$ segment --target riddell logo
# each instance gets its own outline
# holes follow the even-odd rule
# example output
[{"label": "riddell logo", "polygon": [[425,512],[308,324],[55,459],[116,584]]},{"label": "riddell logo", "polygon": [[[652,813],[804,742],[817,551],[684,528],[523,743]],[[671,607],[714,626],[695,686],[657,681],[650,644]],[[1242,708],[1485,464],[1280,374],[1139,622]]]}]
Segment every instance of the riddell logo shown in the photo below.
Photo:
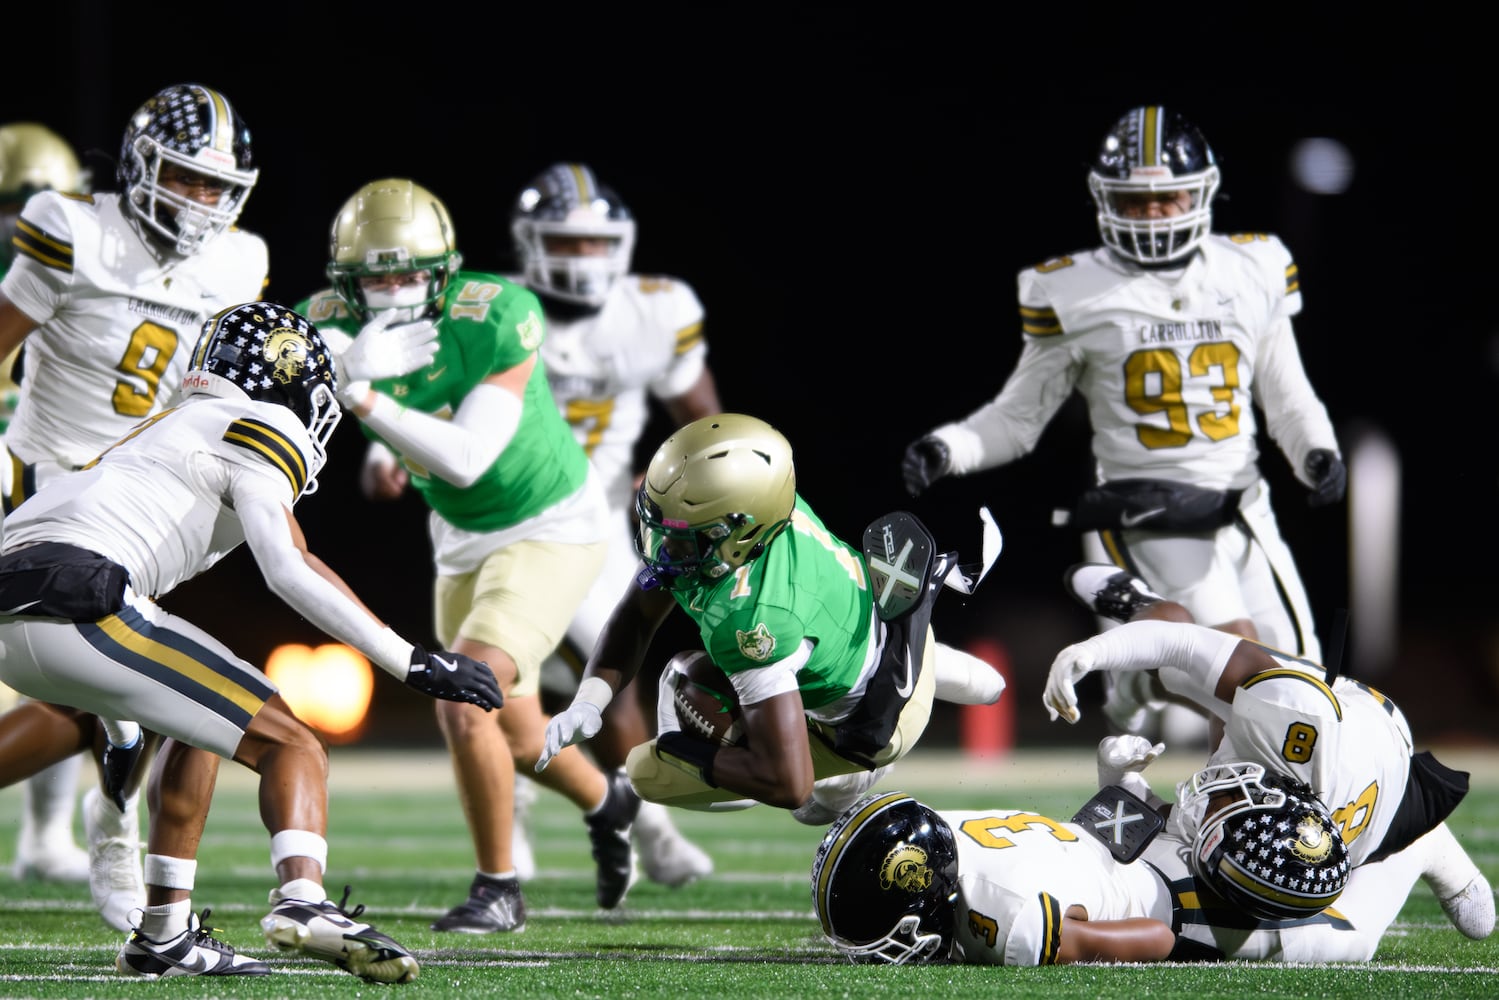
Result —
[{"label": "riddell logo", "polygon": [[183,389],[205,388],[210,385],[209,379],[201,373],[189,372],[183,379],[182,385]]}]

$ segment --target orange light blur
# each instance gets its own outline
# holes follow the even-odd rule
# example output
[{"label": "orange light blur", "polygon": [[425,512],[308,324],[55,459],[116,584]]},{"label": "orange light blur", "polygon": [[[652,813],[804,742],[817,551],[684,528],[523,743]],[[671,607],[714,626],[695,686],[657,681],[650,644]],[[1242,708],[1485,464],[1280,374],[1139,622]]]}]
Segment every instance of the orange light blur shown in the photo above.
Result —
[{"label": "orange light blur", "polygon": [[363,655],[343,644],[325,644],[314,648],[301,644],[286,644],[275,648],[266,662],[265,671],[297,717],[335,743],[353,742],[360,735],[372,699],[374,684],[371,666]]}]

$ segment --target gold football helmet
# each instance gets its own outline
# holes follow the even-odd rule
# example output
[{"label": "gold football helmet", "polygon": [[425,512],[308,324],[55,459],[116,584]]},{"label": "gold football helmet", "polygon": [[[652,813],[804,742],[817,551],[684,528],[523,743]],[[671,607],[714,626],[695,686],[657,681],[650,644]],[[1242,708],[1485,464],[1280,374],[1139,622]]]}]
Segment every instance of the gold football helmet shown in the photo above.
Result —
[{"label": "gold football helmet", "polygon": [[[386,308],[402,308],[409,312],[405,319],[415,319],[437,309],[448,282],[463,262],[456,245],[453,223],[446,207],[432,192],[408,179],[389,178],[367,183],[345,202],[333,222],[330,237],[330,260],[326,272],[335,290],[361,321]],[[429,271],[425,286],[409,300],[374,298],[359,279]]]},{"label": "gold football helmet", "polygon": [[770,541],[789,523],[796,497],[791,444],[766,422],[743,414],[727,413],[701,418],[680,428],[659,447],[646,471],[636,504],[639,526],[636,548],[647,569],[640,578],[643,585],[680,590],[718,581],[738,567],[760,556]]},{"label": "gold football helmet", "polygon": [[52,130],[41,124],[26,122],[19,122],[0,126],[0,203],[23,201],[37,191],[51,189],[67,192],[80,192],[86,187],[85,178],[78,159],[70,145]]}]

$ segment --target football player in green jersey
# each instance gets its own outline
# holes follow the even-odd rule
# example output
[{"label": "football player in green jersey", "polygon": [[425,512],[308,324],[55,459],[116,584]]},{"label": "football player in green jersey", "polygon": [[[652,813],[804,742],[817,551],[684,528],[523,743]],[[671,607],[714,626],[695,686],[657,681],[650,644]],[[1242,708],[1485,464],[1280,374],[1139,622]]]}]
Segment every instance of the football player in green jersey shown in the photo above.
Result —
[{"label": "football player in green jersey", "polygon": [[539,769],[568,746],[594,736],[612,695],[634,677],[660,624],[678,606],[697,624],[707,656],[727,676],[741,705],[744,741],[729,747],[681,732],[671,697],[694,654],[678,655],[662,670],[657,738],[633,749],[626,764],[630,780],[643,799],[712,811],[763,803],[792,810],[799,821],[827,825],[914,746],[928,723],[933,699],[990,704],[1001,695],[1003,680],[986,663],[935,641],[925,613],[886,622],[875,608],[876,588],[864,553],[833,535],[797,493],[791,446],[775,428],[751,415],[718,414],[691,422],[666,439],[651,461],[637,496],[638,548],[645,567],[611,614],[571,707],[551,720]]},{"label": "football player in green jersey", "polygon": [[[399,458],[404,476],[430,507],[429,528],[435,563],[435,627],[445,646],[491,664],[507,699],[498,719],[464,706],[438,710],[438,723],[450,749],[463,808],[474,840],[477,871],[466,900],[433,924],[435,930],[479,933],[522,930],[526,913],[511,853],[515,762],[532,767],[542,751],[545,721],[537,691],[542,661],[558,644],[605,559],[609,527],[606,501],[596,475],[553,400],[538,350],[546,331],[535,293],[494,274],[462,270],[451,217],[439,198],[409,179],[382,179],[364,185],[342,206],[333,223],[328,274],[334,285],[303,304],[340,356],[343,405],[358,416],[367,437]],[[598,869],[597,900],[604,909],[620,905],[635,875],[629,833],[639,801],[622,774],[608,777],[581,753],[573,753],[541,782],[566,796],[584,812]]]}]

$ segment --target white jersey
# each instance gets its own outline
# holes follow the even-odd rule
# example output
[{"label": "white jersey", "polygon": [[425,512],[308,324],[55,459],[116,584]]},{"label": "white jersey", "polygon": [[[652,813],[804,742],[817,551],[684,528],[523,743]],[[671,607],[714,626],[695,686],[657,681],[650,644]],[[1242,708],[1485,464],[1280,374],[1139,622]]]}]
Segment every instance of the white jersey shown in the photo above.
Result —
[{"label": "white jersey", "polygon": [[3,548],[6,553],[30,542],[49,541],[69,543],[103,555],[127,569],[134,592],[152,599],[166,594],[182,582],[206,571],[245,540],[236,513],[225,504],[231,482],[241,477],[255,477],[262,491],[271,490],[289,510],[306,485],[312,448],[307,429],[287,406],[244,399],[235,401],[197,394],[151,419],[108,452],[108,460],[59,479],[17,508],[7,521]]},{"label": "white jersey", "polygon": [[1410,728],[1400,709],[1380,693],[1352,679],[1340,678],[1329,688],[1319,670],[1270,651],[1285,667],[1259,673],[1245,682],[1235,694],[1222,742],[1212,762],[1253,761],[1307,783],[1329,809],[1348,847],[1351,864],[1362,864],[1380,847],[1405,795],[1413,750]]},{"label": "white jersey", "polygon": [[163,405],[179,385],[203,323],[223,308],[260,299],[266,282],[269,256],[262,238],[234,229],[211,240],[195,256],[158,255],[127,218],[119,194],[68,195],[47,191],[28,199],[18,225],[16,258],[0,289],[37,327],[24,342],[24,366],[19,403],[4,442],[22,463],[54,462],[67,469],[81,467]]},{"label": "white jersey", "polygon": [[938,814],[951,826],[958,846],[959,893],[955,940],[964,963],[1027,966],[1054,964],[1060,942],[1062,917],[1070,906],[1082,906],[1089,920],[1116,920],[1145,917],[1169,920],[1169,901],[1164,883],[1147,866],[1119,864],[1100,841],[1081,826],[1022,810],[943,811]]},{"label": "white jersey", "polygon": [[540,350],[555,401],[601,477],[612,510],[633,510],[634,449],[650,418],[647,394],[666,400],[689,391],[704,371],[707,347],[703,335],[704,309],[690,285],[669,277],[628,275],[614,284],[602,308],[576,317],[547,313],[548,335]]},{"label": "white jersey", "polygon": [[1054,963],[1062,937],[1062,917],[1070,906],[1082,906],[1089,921],[1152,918],[1168,925],[1182,938],[1217,951],[1229,959],[1299,962],[1357,961],[1370,959],[1421,869],[1419,858],[1396,855],[1390,862],[1356,869],[1339,902],[1315,916],[1287,921],[1261,921],[1232,908],[1195,880],[1188,863],[1188,847],[1167,830],[1158,834],[1135,862],[1121,863],[1085,828],[1022,810],[942,811],[938,814],[952,827],[958,847],[959,891],[955,921],[956,958],[967,964],[1041,965]]},{"label": "white jersey", "polygon": [[1099,481],[1149,477],[1219,490],[1247,488],[1259,478],[1255,403],[1267,417],[1267,429],[1305,484],[1304,459],[1314,449],[1338,450],[1327,412],[1307,380],[1290,322],[1301,309],[1298,272],[1288,250],[1275,235],[1210,235],[1182,270],[1152,271],[1129,266],[1102,248],[1055,259],[1019,273],[1018,283],[1024,345],[1018,364],[998,397],[963,421],[937,430],[951,448],[955,473],[971,472],[1010,462],[1032,450],[1048,422],[1076,388],[1088,404]]}]

